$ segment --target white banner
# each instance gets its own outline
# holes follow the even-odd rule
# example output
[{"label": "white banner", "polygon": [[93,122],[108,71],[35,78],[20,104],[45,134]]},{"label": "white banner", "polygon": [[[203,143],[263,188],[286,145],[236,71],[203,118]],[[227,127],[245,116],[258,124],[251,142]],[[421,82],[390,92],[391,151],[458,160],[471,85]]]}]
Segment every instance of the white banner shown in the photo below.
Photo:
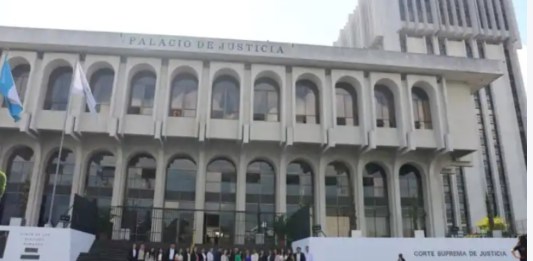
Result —
[{"label": "white banner", "polygon": [[33,260],[56,261],[76,261],[80,253],[88,252],[95,238],[93,235],[75,230],[63,228],[24,227],[18,226],[0,226],[0,261],[22,261]]},{"label": "white banner", "polygon": [[494,238],[308,238],[292,243],[293,250],[300,246],[305,253],[305,247],[309,246],[310,252],[313,257],[313,261],[346,260],[349,261],[364,260],[389,261],[397,261],[400,253],[408,261],[455,261],[459,260],[472,261],[510,261],[515,260],[512,255],[511,250],[517,243],[516,239]]}]

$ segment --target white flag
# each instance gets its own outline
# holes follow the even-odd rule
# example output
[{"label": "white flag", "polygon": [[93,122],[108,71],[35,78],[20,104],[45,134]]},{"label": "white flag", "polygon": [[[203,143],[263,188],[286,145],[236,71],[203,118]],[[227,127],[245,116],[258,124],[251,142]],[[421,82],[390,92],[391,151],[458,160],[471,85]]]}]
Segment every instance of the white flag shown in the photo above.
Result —
[{"label": "white flag", "polygon": [[86,103],[91,113],[95,114],[97,113],[96,108],[96,102],[91,90],[90,86],[84,73],[79,62],[76,65],[76,69],[74,73],[73,83],[72,88],[72,95],[84,95]]}]

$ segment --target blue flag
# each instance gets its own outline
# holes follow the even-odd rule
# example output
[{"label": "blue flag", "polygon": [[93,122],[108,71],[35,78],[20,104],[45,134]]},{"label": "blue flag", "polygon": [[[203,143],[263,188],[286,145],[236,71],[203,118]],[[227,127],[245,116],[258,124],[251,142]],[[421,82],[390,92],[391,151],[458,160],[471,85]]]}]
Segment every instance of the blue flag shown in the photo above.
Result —
[{"label": "blue flag", "polygon": [[11,116],[17,123],[20,119],[21,114],[23,110],[23,107],[18,94],[17,91],[11,70],[11,66],[5,57],[3,65],[0,74],[0,93],[3,97],[8,109]]}]

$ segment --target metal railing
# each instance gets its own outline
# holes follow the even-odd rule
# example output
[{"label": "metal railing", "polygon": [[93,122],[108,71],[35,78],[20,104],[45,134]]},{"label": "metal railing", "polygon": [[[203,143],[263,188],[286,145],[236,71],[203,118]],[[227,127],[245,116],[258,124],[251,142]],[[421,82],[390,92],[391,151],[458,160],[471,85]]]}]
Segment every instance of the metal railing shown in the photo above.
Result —
[{"label": "metal railing", "polygon": [[[120,206],[111,208],[111,218],[113,225],[111,233],[114,240],[126,240],[140,242],[150,242],[177,243],[181,245],[190,245],[198,243],[213,245],[273,245],[275,241],[274,224],[275,218],[280,214],[272,213],[263,213],[255,211],[239,211],[180,209]],[[195,224],[199,221],[203,224]]]}]

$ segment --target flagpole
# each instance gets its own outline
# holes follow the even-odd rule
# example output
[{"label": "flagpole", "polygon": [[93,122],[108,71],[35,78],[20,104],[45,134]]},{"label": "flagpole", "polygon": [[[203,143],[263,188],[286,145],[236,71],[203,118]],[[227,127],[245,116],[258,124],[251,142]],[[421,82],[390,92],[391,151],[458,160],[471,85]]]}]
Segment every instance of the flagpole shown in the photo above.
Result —
[{"label": "flagpole", "polygon": [[68,116],[70,109],[72,87],[74,82],[77,71],[77,63],[75,68],[73,68],[73,73],[71,77],[71,81],[69,89],[69,94],[65,114],[63,126],[60,141],[60,145],[58,155],[58,162],[56,165],[54,180],[50,207],[49,209],[48,224],[52,225],[52,221],[53,209],[55,201],[55,197],[58,177],[59,173],[60,165],[62,165],[62,161],[61,159],[64,143],[65,135],[65,131],[67,124]]}]

